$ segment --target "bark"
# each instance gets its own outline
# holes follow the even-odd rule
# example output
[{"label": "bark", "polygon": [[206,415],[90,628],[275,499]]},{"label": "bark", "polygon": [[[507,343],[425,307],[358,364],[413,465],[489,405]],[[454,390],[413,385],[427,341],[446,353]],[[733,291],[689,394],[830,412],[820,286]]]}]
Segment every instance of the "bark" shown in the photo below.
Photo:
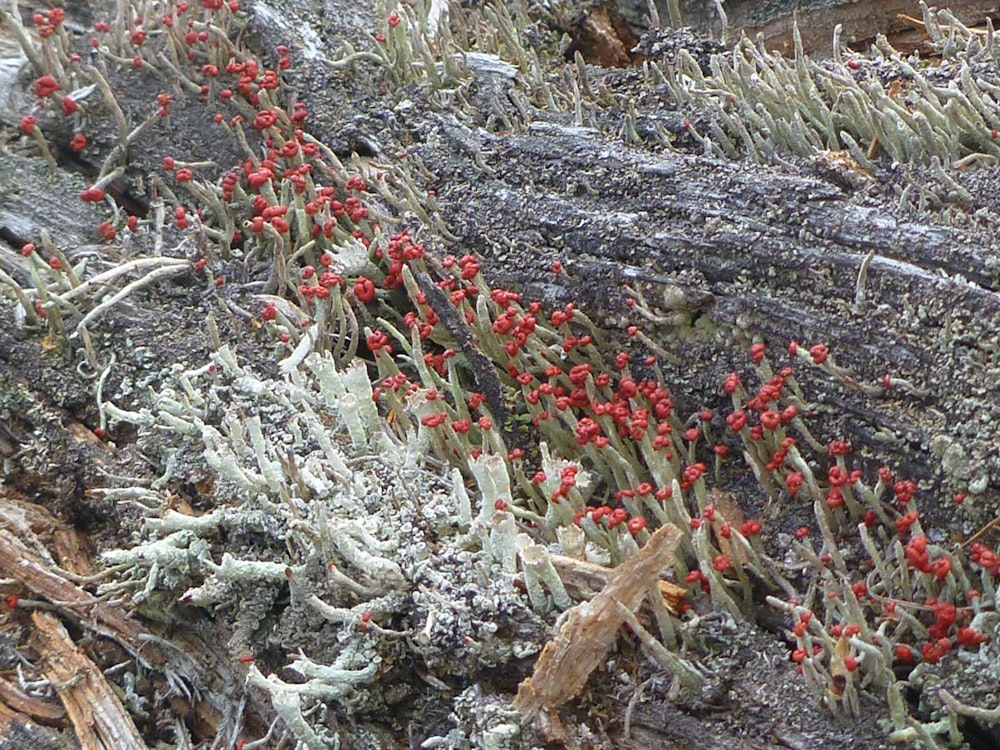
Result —
[{"label": "bark", "polygon": [[[731,334],[728,345],[714,337],[659,339],[677,355],[679,392],[711,394],[724,367],[743,370],[743,349],[754,336],[771,344],[777,358],[792,339],[808,346],[823,341],[852,376],[837,384],[817,372],[809,386],[819,386],[834,432],[923,478],[933,477],[938,467],[929,450],[937,435],[953,436],[953,426],[1000,416],[1000,402],[986,390],[993,376],[976,360],[993,346],[988,322],[998,313],[995,242],[986,231],[958,229],[938,222],[900,217],[888,200],[874,206],[864,194],[823,178],[821,169],[782,170],[673,154],[649,155],[569,128],[538,128],[529,135],[497,139],[470,132],[463,134],[485,154],[496,172],[470,183],[450,225],[460,228],[463,243],[494,258],[498,282],[562,300],[588,299],[603,310],[609,323],[621,317],[622,282],[641,286],[665,315],[674,312],[662,300],[680,293],[688,305]],[[960,439],[974,465],[962,471],[995,487],[997,476],[987,434],[970,430]],[[568,274],[540,283],[537,274],[561,258]],[[856,305],[859,270],[871,253],[863,304]],[[885,375],[910,381],[914,387],[885,388]]]},{"label": "bark", "polygon": [[[842,41],[862,51],[875,41],[876,34],[883,34],[901,48],[923,44],[925,39],[922,35],[913,33],[922,17],[920,4],[911,0],[890,0],[886,2],[853,2],[849,0],[808,0],[804,2],[784,0],[763,3],[752,0],[730,0],[720,4],[726,17],[725,30],[716,3],[680,0],[679,7],[683,24],[708,32],[731,43],[744,34],[752,38],[761,35],[769,47],[791,55],[793,48],[793,28],[797,21],[804,48],[809,52],[825,56],[830,53],[830,43],[837,25],[842,26]],[[944,5],[927,3],[936,7],[945,7],[965,26],[980,26],[1000,12],[1000,5],[994,0],[958,0]],[[657,8],[662,19],[670,18],[666,0],[657,0]]]}]

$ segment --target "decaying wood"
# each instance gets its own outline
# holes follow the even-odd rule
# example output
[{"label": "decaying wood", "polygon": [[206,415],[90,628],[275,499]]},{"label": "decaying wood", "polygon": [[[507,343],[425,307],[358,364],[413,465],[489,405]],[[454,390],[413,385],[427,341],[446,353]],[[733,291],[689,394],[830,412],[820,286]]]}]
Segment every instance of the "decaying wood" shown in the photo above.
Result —
[{"label": "decaying wood", "polygon": [[[53,547],[59,563],[76,575],[88,574],[92,569],[79,533],[58,522],[42,507],[29,502],[17,493],[5,490],[0,495],[0,576],[28,590],[31,598],[40,599],[99,633],[113,638],[135,654],[141,650],[146,663],[163,664],[163,656],[149,644],[142,644],[139,637],[145,631],[119,607],[103,602],[65,577],[66,573],[53,560],[48,547]],[[71,721],[81,747],[85,750],[145,748],[133,723],[95,663],[76,648],[59,619],[50,612],[32,611],[31,643],[42,657],[41,675],[58,687],[63,706],[46,699],[26,693],[13,682],[0,677],[0,738],[13,733],[15,723],[41,737],[43,726],[62,727]]]},{"label": "decaying wood", "polygon": [[[470,133],[469,138],[503,170],[470,185],[461,204],[449,205],[449,223],[458,228],[464,245],[487,257],[495,285],[523,289],[526,298],[547,299],[559,304],[584,298],[608,310],[607,325],[622,325],[620,284],[639,287],[657,310],[685,284],[712,301],[703,315],[736,335],[720,345],[719,338],[675,337],[667,330],[653,332],[664,346],[677,346],[677,365],[667,376],[677,392],[712,400],[727,370],[743,371],[750,337],[767,342],[778,359],[790,340],[825,343],[862,389],[848,382],[824,387],[824,412],[839,419],[833,434],[874,452],[916,480],[931,478],[940,464],[921,455],[935,439],[952,440],[953,424],[974,423],[982,411],[1000,413],[1000,398],[987,387],[980,359],[992,368],[989,322],[1000,312],[1000,289],[993,270],[996,239],[986,227],[952,226],[866,205],[862,196],[824,175],[668,153],[654,155],[614,144],[578,129],[537,125],[529,134],[501,139]],[[989,432],[960,437],[970,464],[961,471],[993,487],[1000,474]],[[859,269],[870,252],[865,310],[854,307]],[[547,267],[555,256],[564,259],[565,273],[556,280],[539,281],[537,269]],[[913,388],[884,388],[886,374],[912,382]],[[799,378],[813,386],[830,377],[807,372]],[[567,176],[586,189],[572,190]],[[908,401],[922,408],[899,408]]]},{"label": "decaying wood", "polygon": [[137,654],[141,651],[145,659],[162,664],[165,660],[158,650],[142,643],[140,636],[146,631],[119,607],[102,601],[79,586],[69,581],[53,569],[52,565],[15,537],[5,534],[0,536],[0,575],[18,580],[37,596],[56,605],[61,610],[71,614],[81,622],[103,634],[113,638],[133,653]]},{"label": "decaying wood", "polygon": [[34,551],[44,559],[49,557],[49,547],[60,568],[78,576],[90,576],[96,571],[90,557],[86,536],[78,530],[60,522],[44,507],[32,502],[20,493],[0,486],[0,527],[4,527],[13,532]]},{"label": "decaying wood", "polygon": [[[720,373],[745,367],[745,342],[751,336],[783,347],[789,338],[827,342],[840,360],[871,385],[887,374],[909,377],[920,390],[887,392],[876,398],[847,388],[822,394],[822,404],[845,418],[839,435],[882,455],[890,452],[907,475],[926,479],[936,466],[926,446],[959,424],[975,424],[973,408],[1000,414],[1000,399],[974,368],[986,367],[994,356],[977,323],[1000,315],[1000,293],[995,274],[996,240],[973,227],[957,228],[895,212],[895,198],[877,204],[823,175],[632,148],[589,130],[541,121],[501,139],[474,124],[459,145],[446,115],[429,121],[416,151],[441,180],[438,185],[443,219],[462,236],[456,245],[490,258],[492,279],[545,301],[589,300],[607,314],[610,328],[623,308],[617,291],[623,281],[643,287],[649,297],[685,286],[713,301],[704,314],[733,335],[701,344],[685,342],[683,367],[670,374],[679,394],[717,393]],[[552,558],[564,581],[602,592],[572,610],[555,640],[548,644],[533,676],[522,685],[517,705],[527,714],[558,705],[578,694],[595,665],[604,661],[622,622],[618,606],[638,607],[666,561],[637,572],[644,555],[656,555],[653,544],[612,575]],[[42,161],[0,154],[0,211],[6,243],[15,249],[47,226],[69,253],[86,254],[94,238],[82,229],[94,223],[90,208],[73,199],[84,180],[61,171],[51,174]],[[0,572],[135,648],[140,631],[124,614],[62,577],[31,542],[0,536]],[[842,7],[822,22],[814,2],[798,16],[806,49],[827,50],[836,19],[845,24],[844,42],[858,39],[847,15],[861,13],[862,31],[878,27],[869,3],[825,3]],[[790,42],[791,11],[764,18],[752,14],[762,3],[726,1],[731,27],[745,26]],[[869,297],[877,316],[852,311],[858,266],[872,252]],[[961,438],[972,459],[986,461],[995,438],[968,433]],[[0,353],[4,367],[31,382],[25,361]],[[952,9],[968,23],[963,6],[985,13],[996,3],[957,2]],[[892,12],[920,13],[915,2],[880,4]],[[538,272],[564,259],[567,273],[551,278]],[[0,452],[10,455],[16,449],[0,423]],[[300,27],[334,47],[324,28]],[[318,127],[339,133],[344,123],[335,119]],[[669,605],[671,584],[656,581]],[[715,4],[690,0],[714,16]],[[0,702],[0,721],[16,714]],[[999,473],[993,472],[988,490],[995,493]],[[902,324],[896,312],[914,308]],[[315,85],[322,97],[338,95]],[[19,255],[6,253],[16,269]]]},{"label": "decaying wood", "polygon": [[0,719],[5,716],[4,711],[10,711],[11,718],[15,713],[19,713],[40,723],[58,726],[65,724],[67,716],[63,708],[39,697],[27,694],[11,681],[0,677]]},{"label": "decaying wood", "polygon": [[[173,641],[174,650],[166,650],[146,637],[147,631],[118,605],[100,600],[69,578],[93,574],[93,565],[87,555],[84,536],[56,519],[42,507],[32,503],[16,492],[0,488],[0,576],[30,591],[22,598],[41,599],[59,614],[117,643],[150,666],[173,675],[164,689],[174,690],[187,679],[206,688],[197,701],[190,696],[173,695],[174,706],[183,704],[198,737],[213,737],[217,732],[225,714],[224,694],[241,680],[230,661],[215,657],[196,629],[177,634]],[[6,737],[15,722],[41,737],[45,727],[66,725],[67,711],[55,704],[26,694],[11,683],[0,679],[0,739]],[[262,711],[257,700],[251,697],[247,709],[248,722]],[[60,642],[56,633],[56,641],[37,640],[35,644],[46,658],[50,644]],[[30,740],[20,740],[13,747],[18,750],[32,747]],[[98,640],[95,645],[95,654],[101,654],[108,643]],[[119,748],[131,745],[104,744],[96,747]],[[88,699],[102,694],[96,689]],[[186,655],[198,653],[197,660]],[[67,662],[72,665],[77,662],[74,657]],[[84,657],[100,674],[100,670]]]},{"label": "decaying wood", "polygon": [[[890,0],[876,3],[845,3],[801,10],[796,15],[790,14],[747,26],[742,30],[749,36],[762,35],[769,47],[791,55],[794,51],[793,31],[796,20],[805,46],[813,50],[822,50],[829,47],[835,26],[841,25],[843,43],[859,45],[862,49],[873,41],[875,31],[891,36],[904,33],[913,27],[903,17],[920,13],[919,4],[910,0]],[[995,14],[1000,6],[995,0],[974,1],[948,3],[949,9],[962,23],[974,25]]]},{"label": "decaying wood", "polygon": [[146,750],[147,746],[141,738],[130,716],[108,684],[101,671],[74,643],[58,618],[48,612],[36,611],[32,613],[38,651],[44,655],[44,671],[47,677],[56,687],[83,750]]},{"label": "decaying wood", "polygon": [[604,588],[597,596],[568,610],[563,623],[553,639],[546,644],[535,666],[533,675],[521,683],[513,705],[526,718],[534,717],[541,709],[555,709],[579,694],[592,671],[603,662],[614,643],[624,619],[619,610],[619,604],[631,612],[639,607],[649,588],[657,581],[661,570],[672,563],[675,549],[682,534],[673,524],[666,524],[655,532],[635,556],[612,571]]},{"label": "decaying wood", "polygon": [[569,52],[579,51],[587,62],[608,67],[625,67],[632,64],[631,50],[639,40],[624,19],[618,13],[614,6],[605,3],[596,6],[574,18],[565,25],[573,40]]},{"label": "decaying wood", "polygon": [[[754,39],[759,34],[769,48],[791,54],[794,48],[793,29],[797,20],[804,48],[809,53],[829,54],[834,28],[839,24],[842,28],[842,42],[863,48],[873,42],[877,33],[894,37],[913,29],[903,16],[921,17],[920,3],[915,0],[881,0],[877,2],[856,2],[852,0],[807,0],[803,2],[787,0],[764,3],[753,0],[728,0],[724,4],[697,0],[683,0],[679,3],[683,24],[702,30],[711,30],[718,36],[723,35],[722,21],[717,8],[721,4],[726,15],[727,25],[725,32],[726,42],[734,42],[742,33]],[[932,6],[946,7],[966,26],[978,25],[997,15],[1000,5],[996,0],[954,0],[948,3],[927,3]],[[667,20],[667,0],[655,0],[661,19]],[[630,0],[622,4],[628,6],[644,6],[647,0]]]},{"label": "decaying wood", "polygon": [[[550,559],[571,596],[575,598],[587,598],[604,589],[615,570],[596,563],[555,554],[550,554]],[[676,613],[687,592],[686,589],[669,581],[659,580],[657,582],[660,593],[666,605]]]}]

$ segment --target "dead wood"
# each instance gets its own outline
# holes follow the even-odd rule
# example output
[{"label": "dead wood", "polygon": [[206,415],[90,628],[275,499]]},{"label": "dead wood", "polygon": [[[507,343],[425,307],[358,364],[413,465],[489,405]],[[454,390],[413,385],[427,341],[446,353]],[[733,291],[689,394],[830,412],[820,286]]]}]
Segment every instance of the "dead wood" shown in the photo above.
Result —
[{"label": "dead wood", "polygon": [[84,589],[63,577],[53,566],[31,550],[17,538],[5,534],[0,537],[0,570],[4,576],[18,580],[36,596],[52,604],[59,610],[102,635],[113,638],[133,654],[142,654],[143,658],[155,664],[164,664],[165,658],[158,649],[142,642],[141,635],[145,634],[145,629],[128,616],[121,607],[101,600]]},{"label": "dead wood", "polygon": [[[550,559],[571,596],[578,598],[587,598],[605,589],[614,570],[599,564],[555,554],[550,554]],[[658,580],[657,585],[667,607],[676,613],[687,592],[685,588],[669,581]]]},{"label": "dead wood", "polygon": [[19,713],[40,723],[57,726],[65,725],[67,715],[64,709],[36,696],[30,695],[21,690],[17,685],[6,679],[0,677],[0,710],[8,712],[6,719],[12,718]]},{"label": "dead wood", "polygon": [[[874,41],[876,33],[887,35],[892,43],[924,44],[926,37],[921,34],[907,34],[914,27],[904,16],[921,18],[920,4],[912,0],[884,0],[880,2],[853,2],[849,0],[809,0],[795,3],[791,0],[763,3],[752,0],[728,0],[724,4],[697,0],[681,0],[679,7],[683,23],[701,31],[708,31],[732,44],[742,33],[752,38],[761,36],[769,48],[791,54],[794,48],[793,31],[797,21],[804,49],[809,53],[824,56],[831,53],[830,44],[836,25],[842,26],[842,41],[863,50]],[[937,7],[945,7],[967,26],[981,25],[989,18],[996,18],[1000,10],[1000,4],[994,0],[956,0],[945,4],[927,3]],[[631,17],[641,18],[645,11],[646,0],[619,0]],[[669,18],[668,0],[655,0],[662,21]],[[724,32],[719,9],[720,4],[725,13],[727,24]]]},{"label": "dead wood", "polygon": [[44,655],[44,672],[56,689],[76,732],[82,750],[146,750],[147,746],[139,735],[130,715],[124,708],[98,667],[77,647],[60,621],[50,613],[35,610],[31,615],[35,628],[34,637],[39,652]]},{"label": "dead wood", "polygon": [[[315,132],[333,144],[349,130],[378,132],[389,150],[403,143],[429,167],[443,222],[459,236],[447,251],[476,251],[489,260],[485,269],[494,282],[550,304],[581,300],[597,313],[614,346],[628,318],[620,285],[627,283],[643,291],[664,318],[679,321],[653,333],[674,358],[667,377],[690,409],[718,402],[721,379],[729,370],[745,372],[747,343],[763,339],[780,353],[791,339],[826,343],[853,376],[829,384],[821,372],[805,387],[827,434],[851,439],[859,453],[920,479],[940,480],[940,460],[932,446],[985,415],[986,430],[969,428],[953,439],[968,461],[957,463],[961,481],[984,478],[982,503],[994,503],[1000,474],[990,427],[1000,414],[990,325],[1000,311],[995,234],[976,219],[955,227],[942,217],[905,210],[890,186],[924,179],[899,166],[847,183],[818,164],[799,161],[768,166],[712,160],[693,154],[625,146],[606,133],[570,126],[561,114],[541,115],[516,133],[492,133],[479,122],[439,114],[410,89],[390,101],[329,85],[323,73],[311,70],[295,82],[317,118]],[[614,574],[552,557],[566,583],[601,594],[575,609],[517,697],[525,714],[560,705],[577,694],[596,665],[607,656],[623,621],[618,605],[636,608],[666,562],[666,550],[650,547]],[[7,332],[0,347],[4,383],[18,383],[35,410],[4,409],[0,430],[0,454],[20,460],[42,454],[54,504],[67,517],[80,486],[96,486],[79,459],[37,437],[71,436],[72,404],[94,424],[91,384],[75,382],[67,362],[81,352],[67,352],[63,359]],[[94,251],[93,212],[74,198],[86,181],[63,170],[51,173],[41,160],[0,153],[0,207],[5,269],[24,272],[16,249],[44,227],[75,258]],[[119,607],[103,602],[57,570],[44,548],[52,546],[62,569],[89,574],[82,539],[56,531],[60,546],[43,544],[14,524],[18,536],[0,535],[0,570],[58,608],[59,614],[116,639],[146,659],[165,659],[141,639],[145,631]],[[117,347],[123,326],[155,352],[155,367],[168,366],[203,344],[204,311],[211,305],[173,285],[150,294],[103,330],[102,347]],[[75,723],[90,720],[79,696],[100,697],[107,686],[66,685],[78,676],[90,681],[95,664],[76,652],[51,615],[38,615],[50,632],[37,642],[60,660]],[[333,50],[347,13],[321,23],[312,19],[269,31],[266,18],[285,17],[283,4],[269,2],[250,41],[269,51],[277,40],[305,49],[312,34]],[[173,639],[208,664],[215,683],[239,684],[239,672],[221,661],[223,633],[181,633]],[[198,127],[175,115],[179,129],[163,141],[136,150],[136,175],[155,170],[161,154],[196,142]],[[731,22],[781,38],[789,19],[753,16],[753,3],[726,3]],[[800,16],[807,48],[826,49],[832,30],[806,12]],[[203,702],[194,708],[208,738],[219,707]],[[0,719],[43,718],[3,698]],[[870,256],[867,303],[857,305],[857,272]],[[968,215],[993,212],[995,191],[984,190]],[[39,475],[23,464],[15,477],[25,487]],[[659,580],[660,593],[676,606],[678,589]],[[148,362],[126,365],[135,381],[147,375]],[[367,22],[346,30],[344,38],[357,39],[371,27]],[[753,485],[740,499],[758,503],[759,489]],[[564,263],[565,274],[547,274],[555,259]],[[382,124],[402,119],[411,119],[396,130]],[[890,387],[902,375],[913,387]],[[686,716],[693,735],[704,726]],[[768,667],[788,657],[771,652]],[[768,715],[786,710],[778,701]],[[857,38],[849,25],[844,41]],[[855,13],[848,3],[836,13]],[[485,91],[496,82],[477,81]]]},{"label": "dead wood", "polygon": [[[938,476],[939,464],[925,456],[931,443],[952,440],[949,424],[976,423],[983,412],[1000,415],[1000,396],[985,386],[990,377],[980,364],[992,346],[989,322],[1000,313],[1000,288],[995,277],[995,237],[987,226],[955,226],[899,211],[894,205],[872,206],[879,187],[846,188],[819,168],[781,169],[672,153],[653,154],[612,144],[584,130],[539,125],[528,135],[497,138],[467,130],[463,137],[480,149],[496,172],[468,185],[461,202],[447,203],[450,225],[457,227],[464,244],[492,259],[486,268],[498,286],[526,289],[528,296],[560,304],[576,299],[590,300],[609,329],[634,319],[621,314],[627,295],[620,291],[623,282],[642,291],[657,315],[680,326],[646,324],[646,331],[676,357],[668,378],[678,393],[696,394],[712,405],[727,371],[743,372],[750,340],[766,341],[778,360],[792,339],[808,346],[823,341],[851,376],[840,381],[819,373],[799,375],[827,418],[829,431],[921,480]],[[989,433],[972,430],[963,435],[962,477],[995,488],[1000,476]],[[863,305],[857,306],[859,270],[871,252]],[[540,281],[538,272],[555,259],[561,259],[566,272]],[[433,164],[450,173],[459,172],[452,156]],[[679,310],[678,297],[698,302]],[[731,332],[719,340],[716,326]],[[696,329],[684,334],[684,321]]]},{"label": "dead wood", "polygon": [[649,590],[658,580],[661,570],[671,564],[681,533],[674,525],[666,524],[656,531],[636,555],[612,571],[605,586],[597,596],[568,610],[562,625],[552,640],[547,643],[535,666],[533,675],[521,683],[512,707],[529,719],[543,709],[555,709],[579,694],[592,671],[603,662],[614,643],[625,619],[619,609],[636,610]]}]

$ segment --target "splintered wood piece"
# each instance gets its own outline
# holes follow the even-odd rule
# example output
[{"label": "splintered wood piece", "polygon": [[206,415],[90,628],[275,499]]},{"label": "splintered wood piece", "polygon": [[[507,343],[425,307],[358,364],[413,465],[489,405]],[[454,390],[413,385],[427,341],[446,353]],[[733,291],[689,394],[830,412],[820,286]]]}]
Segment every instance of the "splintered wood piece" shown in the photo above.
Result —
[{"label": "splintered wood piece", "polygon": [[[588,598],[605,587],[615,570],[600,564],[556,554],[550,554],[551,561],[568,592],[575,598]],[[659,590],[669,609],[676,613],[686,594],[686,589],[669,581],[657,580]]]},{"label": "splintered wood piece", "polygon": [[6,705],[2,698],[0,698],[0,728],[6,727],[8,723],[16,719],[27,719],[25,715],[19,713]]},{"label": "splintered wood piece", "polygon": [[81,576],[88,576],[96,572],[90,558],[86,536],[77,530],[60,522],[44,507],[32,502],[22,494],[10,489],[0,487],[0,525],[15,533],[23,542],[43,559],[48,559],[50,549],[42,542],[51,540],[50,547],[62,569]]},{"label": "splintered wood piece", "polygon": [[44,655],[43,672],[56,687],[83,750],[148,750],[130,717],[96,665],[75,645],[60,620],[49,612],[35,611],[32,615],[38,652]]},{"label": "splintered wood piece", "polygon": [[[144,632],[141,626],[121,609],[101,601],[91,594],[52,570],[50,565],[31,550],[18,539],[8,534],[0,534],[0,572],[4,576],[17,579],[35,594],[74,614],[85,623],[92,622],[98,625],[100,631],[116,639],[134,653],[140,651],[140,635]],[[143,657],[155,665],[161,665],[166,660],[148,644],[142,647]]]},{"label": "splintered wood piece", "polygon": [[747,556],[744,549],[718,533],[721,523],[728,523],[733,527],[739,529],[745,519],[742,509],[734,494],[722,491],[717,488],[713,488],[708,491],[707,505],[714,507],[717,517],[721,518],[717,525],[713,525],[716,530],[717,540],[721,553],[736,564],[744,565],[747,561]]},{"label": "splintered wood piece", "polygon": [[31,718],[43,724],[56,725],[64,725],[66,718],[66,712],[62,707],[44,699],[26,694],[16,685],[0,676],[0,721],[6,716],[2,713],[4,708]]},{"label": "splintered wood piece", "polygon": [[[44,509],[0,488],[0,577],[15,580],[32,592],[33,597],[51,602],[62,616],[72,619],[94,632],[116,642],[138,659],[155,669],[167,667],[189,676],[196,684],[206,680],[215,685],[228,685],[238,678],[225,662],[214,660],[200,664],[193,658],[177,656],[185,650],[169,651],[145,639],[146,629],[120,606],[102,601],[80,586],[65,578],[66,569],[75,575],[93,575],[94,568],[87,558],[87,540],[83,535],[63,526]],[[0,683],[0,737],[9,719],[33,726],[32,718],[40,725],[66,723],[66,714],[60,707],[50,704],[49,710],[59,712],[50,716],[38,705],[20,705],[3,688],[11,686]],[[201,721],[198,728],[202,737],[214,736],[226,710],[213,699],[214,693],[207,693],[207,699],[198,701],[193,708]],[[204,645],[190,633],[178,637],[183,644],[192,646],[189,653],[208,653]],[[54,564],[49,550],[37,534],[43,534],[63,569]],[[266,715],[266,710],[254,704],[255,715]],[[99,640],[94,649],[103,648]]]},{"label": "splintered wood piece", "polygon": [[675,525],[666,524],[655,532],[643,548],[633,557],[611,571],[605,586],[595,597],[568,610],[563,625],[553,639],[546,644],[535,666],[533,675],[522,682],[513,703],[514,708],[527,718],[533,717],[542,709],[554,709],[579,694],[592,671],[603,662],[614,643],[619,629],[624,621],[618,605],[630,611],[637,610],[648,590],[659,580],[660,571],[673,562],[675,550],[682,533]]},{"label": "splintered wood piece", "polygon": [[92,576],[98,571],[92,561],[86,535],[76,529],[68,528],[57,528],[52,535],[52,550],[61,568],[77,576],[85,577]]}]

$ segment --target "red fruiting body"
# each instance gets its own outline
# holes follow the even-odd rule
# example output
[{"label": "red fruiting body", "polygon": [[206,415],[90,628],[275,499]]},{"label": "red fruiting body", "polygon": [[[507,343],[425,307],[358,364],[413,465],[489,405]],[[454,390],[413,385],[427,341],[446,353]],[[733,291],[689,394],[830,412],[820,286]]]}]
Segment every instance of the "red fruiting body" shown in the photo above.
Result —
[{"label": "red fruiting body", "polygon": [[956,642],[963,646],[970,647],[986,642],[988,639],[986,635],[979,633],[969,626],[965,626],[958,629],[956,636]]},{"label": "red fruiting body", "polygon": [[907,480],[896,482],[893,486],[893,492],[900,506],[904,506],[912,500],[915,495],[917,488],[914,482]]},{"label": "red fruiting body", "polygon": [[776,429],[779,425],[781,420],[780,414],[777,412],[768,410],[762,413],[760,417],[761,424],[765,429],[772,430]]},{"label": "red fruiting body", "polygon": [[908,512],[894,521],[900,536],[905,536],[909,529],[918,519],[918,512],[914,510]]},{"label": "red fruiting body", "polygon": [[950,559],[946,557],[941,557],[934,561],[931,566],[931,571],[937,580],[943,581],[951,571],[952,567]]},{"label": "red fruiting body", "polygon": [[[910,539],[905,548],[905,556],[907,561],[912,568],[921,572],[927,573],[931,572],[931,568],[927,551],[927,537],[919,535]],[[899,521],[903,519],[897,519],[897,526],[899,526]]]},{"label": "red fruiting body", "polygon": [[792,472],[786,476],[785,483],[790,495],[796,496],[804,481],[804,475],[800,472]]},{"label": "red fruiting body", "polygon": [[921,653],[926,662],[930,664],[936,664],[944,655],[944,651],[938,643],[934,642],[926,642],[921,649]]},{"label": "red fruiting body", "polygon": [[835,440],[829,443],[828,448],[831,455],[838,456],[846,455],[851,449],[851,447],[849,443],[839,440]]},{"label": "red fruiting body", "polygon": [[35,93],[41,98],[45,98],[57,91],[61,89],[61,85],[50,75],[43,75],[35,80],[34,85]]},{"label": "red fruiting body", "polygon": [[632,535],[636,535],[647,526],[647,522],[645,518],[641,517],[633,517],[627,523],[627,529]]},{"label": "red fruiting body", "polygon": [[367,304],[373,302],[376,296],[376,289],[374,283],[369,279],[365,277],[359,277],[356,281],[354,287],[354,296],[361,302]]},{"label": "red fruiting body", "polygon": [[740,432],[747,424],[747,414],[742,410],[735,411],[726,418],[726,424],[731,428],[733,432]]}]

